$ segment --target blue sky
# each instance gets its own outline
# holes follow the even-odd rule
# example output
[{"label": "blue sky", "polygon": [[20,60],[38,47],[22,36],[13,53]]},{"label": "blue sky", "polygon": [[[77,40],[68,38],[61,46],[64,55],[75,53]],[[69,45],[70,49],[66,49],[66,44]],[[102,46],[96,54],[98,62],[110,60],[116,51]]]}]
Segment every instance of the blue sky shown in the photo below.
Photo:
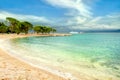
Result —
[{"label": "blue sky", "polygon": [[53,26],[58,28],[74,30],[97,30],[116,29],[120,29],[120,0],[0,0],[0,20],[5,20],[6,17],[13,17],[18,19],[22,21],[22,20],[26,20],[31,22],[34,24],[44,24]]}]

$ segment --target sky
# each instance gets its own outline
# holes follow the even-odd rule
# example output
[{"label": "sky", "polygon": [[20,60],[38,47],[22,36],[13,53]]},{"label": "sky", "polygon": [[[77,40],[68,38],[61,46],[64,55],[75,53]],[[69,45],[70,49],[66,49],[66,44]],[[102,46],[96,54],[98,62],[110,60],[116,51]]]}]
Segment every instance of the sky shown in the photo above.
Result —
[{"label": "sky", "polygon": [[43,25],[47,25],[52,26],[62,31],[69,30],[73,31],[77,30],[115,30],[120,29],[120,0],[0,0],[0,21],[4,21],[6,17],[12,17],[17,19],[21,21],[28,21],[34,24],[35,25],[39,25],[39,24]]}]

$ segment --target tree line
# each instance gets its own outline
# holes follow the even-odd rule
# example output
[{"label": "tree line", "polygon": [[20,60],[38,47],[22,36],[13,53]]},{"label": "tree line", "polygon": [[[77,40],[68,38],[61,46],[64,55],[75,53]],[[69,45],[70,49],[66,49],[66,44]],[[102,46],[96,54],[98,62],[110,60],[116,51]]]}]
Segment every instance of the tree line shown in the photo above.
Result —
[{"label": "tree line", "polygon": [[14,33],[18,34],[23,33],[28,34],[29,31],[32,31],[38,34],[39,33],[44,34],[48,34],[52,32],[54,32],[52,33],[56,32],[56,29],[53,28],[48,26],[41,25],[33,26],[34,25],[27,21],[22,21],[22,22],[14,18],[10,17],[6,17],[6,18],[5,22],[0,22],[0,33]]}]

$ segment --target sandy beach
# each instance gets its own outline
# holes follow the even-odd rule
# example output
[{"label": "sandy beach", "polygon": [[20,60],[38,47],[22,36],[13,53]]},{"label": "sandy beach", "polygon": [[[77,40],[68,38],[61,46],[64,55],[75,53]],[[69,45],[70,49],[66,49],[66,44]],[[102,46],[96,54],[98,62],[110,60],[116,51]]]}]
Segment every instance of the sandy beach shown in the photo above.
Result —
[{"label": "sandy beach", "polygon": [[[5,52],[4,50],[0,49],[0,80],[67,80],[69,79],[65,79],[59,76],[43,70],[32,66],[24,62],[17,59],[18,58],[13,57]],[[0,34],[0,39],[3,40],[15,38],[19,38],[33,36],[41,36],[43,35],[38,35],[32,34],[24,35],[8,34]],[[48,36],[47,34],[46,36]],[[57,36],[56,34],[55,36]],[[0,45],[2,45],[1,43]]]}]

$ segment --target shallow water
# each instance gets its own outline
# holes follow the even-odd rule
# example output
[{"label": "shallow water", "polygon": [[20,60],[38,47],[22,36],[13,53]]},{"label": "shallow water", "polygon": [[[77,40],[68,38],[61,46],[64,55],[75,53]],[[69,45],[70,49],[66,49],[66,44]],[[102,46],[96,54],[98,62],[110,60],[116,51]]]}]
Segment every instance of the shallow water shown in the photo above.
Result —
[{"label": "shallow water", "polygon": [[58,72],[69,72],[67,73],[66,73],[68,77],[71,76],[70,74],[75,77],[79,80],[120,80],[120,33],[86,33],[84,34],[76,34],[71,36],[55,37],[34,37],[20,38],[14,39],[10,41],[10,45],[8,46],[7,47],[15,53],[13,54],[19,56],[22,58],[35,65],[44,67],[49,68],[52,70],[58,70]]}]

